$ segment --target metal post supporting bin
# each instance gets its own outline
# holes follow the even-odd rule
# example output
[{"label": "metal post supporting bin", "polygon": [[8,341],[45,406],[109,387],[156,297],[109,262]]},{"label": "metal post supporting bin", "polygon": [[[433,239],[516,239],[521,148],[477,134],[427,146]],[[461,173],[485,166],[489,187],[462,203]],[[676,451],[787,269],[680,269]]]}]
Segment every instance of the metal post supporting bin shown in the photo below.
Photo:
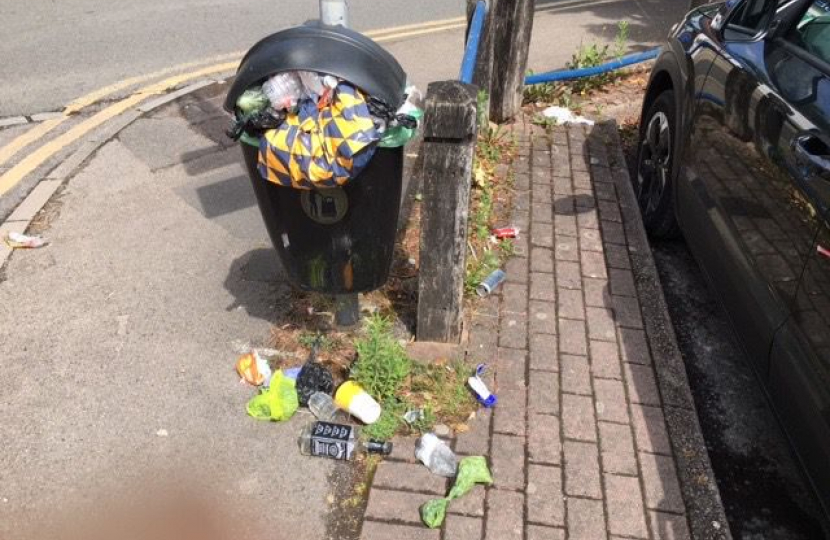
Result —
[{"label": "metal post supporting bin", "polygon": [[[243,155],[267,230],[291,281],[301,289],[337,296],[352,295],[377,289],[386,282],[393,257],[402,186],[403,148],[377,148],[372,159],[359,175],[340,188],[303,190],[280,186],[264,180],[257,169],[259,148],[248,143],[242,143]],[[225,102],[225,109],[233,113],[238,97],[247,89],[259,84],[274,74],[290,71],[312,71],[330,74],[349,82],[370,96],[381,99],[395,111],[405,100],[406,76],[397,61],[386,51],[367,37],[341,26],[330,26],[315,22],[273,34],[253,46],[243,59]],[[345,310],[356,311],[356,298],[340,298],[337,303]],[[341,321],[355,319],[357,314],[344,312]]]}]

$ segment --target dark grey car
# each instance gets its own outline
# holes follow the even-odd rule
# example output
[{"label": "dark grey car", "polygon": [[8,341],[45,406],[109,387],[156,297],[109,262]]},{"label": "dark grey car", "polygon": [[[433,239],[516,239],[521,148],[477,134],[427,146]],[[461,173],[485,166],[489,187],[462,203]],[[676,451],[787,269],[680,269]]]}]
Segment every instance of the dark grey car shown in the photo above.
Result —
[{"label": "dark grey car", "polygon": [[747,354],[827,511],[830,506],[830,220],[830,8],[825,0],[733,0],[694,11],[674,29],[653,70],[643,107],[635,188],[646,227],[654,237],[669,237],[682,233],[729,316]]}]

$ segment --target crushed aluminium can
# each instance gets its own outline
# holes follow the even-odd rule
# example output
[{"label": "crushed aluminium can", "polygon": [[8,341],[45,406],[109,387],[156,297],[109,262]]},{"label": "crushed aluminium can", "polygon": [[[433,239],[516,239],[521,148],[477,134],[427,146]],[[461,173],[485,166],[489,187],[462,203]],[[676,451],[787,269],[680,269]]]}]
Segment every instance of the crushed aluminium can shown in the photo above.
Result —
[{"label": "crushed aluminium can", "polygon": [[481,298],[487,296],[506,279],[506,274],[502,269],[497,269],[491,273],[488,277],[477,286],[476,291]]},{"label": "crushed aluminium can", "polygon": [[508,239],[517,238],[519,234],[520,230],[518,227],[505,227],[501,228],[496,228],[491,231],[494,236],[498,239]]}]

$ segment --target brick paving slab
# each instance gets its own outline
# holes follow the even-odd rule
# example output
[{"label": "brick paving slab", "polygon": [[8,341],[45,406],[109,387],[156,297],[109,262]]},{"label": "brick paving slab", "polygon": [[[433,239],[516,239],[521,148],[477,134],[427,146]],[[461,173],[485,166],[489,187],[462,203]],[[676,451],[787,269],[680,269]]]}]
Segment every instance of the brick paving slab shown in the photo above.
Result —
[{"label": "brick paving slab", "polygon": [[487,456],[496,482],[452,504],[442,533],[414,526],[420,501],[444,490],[447,483],[400,453],[413,452],[409,439],[376,473],[361,538],[400,538],[458,540],[582,540],[625,539],[660,540],[729,539],[725,518],[700,432],[683,367],[619,145],[614,125],[557,127],[549,132],[527,124],[515,127],[520,154],[512,166],[515,193],[512,217],[523,226],[516,257],[507,263],[508,283],[478,306],[469,325],[468,360],[491,363],[499,402],[493,411],[481,411],[451,443],[458,454]]},{"label": "brick paving slab", "polygon": [[448,515],[446,520],[444,537],[448,539],[453,540],[480,540],[482,536],[483,526],[483,519],[456,515]]}]

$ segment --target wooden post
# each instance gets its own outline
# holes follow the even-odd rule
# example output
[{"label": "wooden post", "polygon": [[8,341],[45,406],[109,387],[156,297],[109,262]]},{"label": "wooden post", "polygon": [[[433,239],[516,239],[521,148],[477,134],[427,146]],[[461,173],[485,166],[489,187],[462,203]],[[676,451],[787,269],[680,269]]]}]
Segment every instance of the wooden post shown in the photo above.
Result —
[{"label": "wooden post", "polygon": [[417,324],[417,340],[457,344],[461,335],[463,296],[466,267],[467,232],[473,160],[477,134],[476,87],[455,81],[429,83],[425,106],[423,151],[423,201],[421,205],[421,223],[419,289]]},{"label": "wooden post", "polygon": [[535,11],[535,0],[499,0],[495,5],[492,14],[493,64],[490,103],[490,117],[494,122],[501,123],[512,120],[519,112],[521,107],[530,41]]},{"label": "wooden post", "polygon": [[[493,60],[493,34],[492,15],[499,0],[487,0],[488,10],[486,15],[483,29],[472,83],[480,89],[486,91],[489,103],[489,97],[492,92],[491,86],[492,80]],[[469,26],[476,8],[478,0],[467,0],[467,16],[468,26],[467,33],[469,36]],[[487,115],[489,118],[489,104],[487,110]]]}]

